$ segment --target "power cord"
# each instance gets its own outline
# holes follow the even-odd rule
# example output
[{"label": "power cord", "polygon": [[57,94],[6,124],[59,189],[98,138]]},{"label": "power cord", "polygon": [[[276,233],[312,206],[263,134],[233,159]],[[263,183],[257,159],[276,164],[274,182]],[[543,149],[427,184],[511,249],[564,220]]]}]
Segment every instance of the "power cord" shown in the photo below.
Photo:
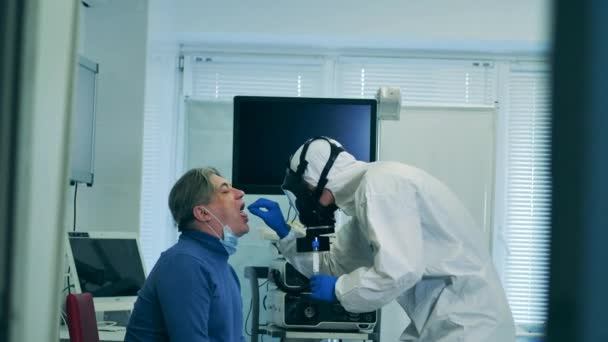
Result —
[{"label": "power cord", "polygon": [[[253,296],[250,301],[250,304],[248,312],[246,319],[245,326],[245,333],[249,336],[251,337],[252,335],[253,334],[249,331],[247,331],[248,323],[249,318],[252,310],[253,302]],[[269,280],[267,280],[257,287],[259,288],[258,289],[262,287],[263,286],[268,284]],[[266,309],[265,306],[264,308]]]},{"label": "power cord", "polygon": [[61,295],[63,299],[63,301],[60,305],[60,317],[64,326],[68,327],[67,318],[67,314],[65,310],[64,309],[65,299],[64,294],[67,289],[69,295],[71,292],[71,288],[76,286],[70,284],[70,268],[68,265],[68,269],[66,274],[63,275],[66,277],[67,282],[67,286],[62,289]]},{"label": "power cord", "polygon": [[267,311],[266,303],[267,295],[265,295],[262,302],[265,311]]},{"label": "power cord", "polygon": [[71,269],[69,265],[66,276],[67,280],[67,285],[62,291],[62,293],[66,291],[67,289],[69,295],[70,293],[71,295],[71,289],[74,288],[75,288],[75,286],[74,284],[70,284],[70,271]]},{"label": "power cord", "polygon": [[111,332],[125,330],[126,328],[127,327],[119,326],[118,327],[117,322],[113,321],[98,321],[97,323],[97,327],[99,331],[109,331]]},{"label": "power cord", "polygon": [[290,204],[288,211],[287,218],[287,222],[290,222],[291,213],[292,209],[292,207]]},{"label": "power cord", "polygon": [[64,290],[61,291],[65,292],[67,290],[69,295],[70,293],[71,295],[71,289],[75,288],[75,285],[73,284],[67,284],[69,285],[62,289]]},{"label": "power cord", "polygon": [[268,280],[264,283],[266,283],[266,293],[263,300],[263,307],[266,312],[268,310],[266,306],[266,300],[268,296],[269,286],[270,284]]},{"label": "power cord", "polygon": [[67,327],[68,326],[67,319],[66,320],[67,316],[66,312],[62,309],[64,308],[60,308],[60,316],[63,323],[63,325]]},{"label": "power cord", "polygon": [[117,322],[113,321],[98,321],[97,324],[98,328],[107,327],[116,326],[117,324]]},{"label": "power cord", "polygon": [[[288,224],[293,224],[296,220],[298,218],[298,214],[297,210],[295,210],[291,204],[289,207],[288,216],[288,220],[286,221],[290,223]],[[292,210],[293,208],[294,213],[293,218],[289,219],[291,215],[290,214]]]},{"label": "power cord", "polygon": [[251,310],[252,312],[253,299],[251,299],[249,308],[245,323],[245,333],[249,336],[251,337],[253,333],[247,330],[248,325],[248,321],[250,316]]},{"label": "power cord", "polygon": [[269,272],[269,278],[271,277],[275,285],[282,291],[289,294],[299,294],[303,292],[307,292],[310,291],[310,285],[304,285],[296,287],[288,287],[283,281],[280,274],[279,270],[271,269]]}]

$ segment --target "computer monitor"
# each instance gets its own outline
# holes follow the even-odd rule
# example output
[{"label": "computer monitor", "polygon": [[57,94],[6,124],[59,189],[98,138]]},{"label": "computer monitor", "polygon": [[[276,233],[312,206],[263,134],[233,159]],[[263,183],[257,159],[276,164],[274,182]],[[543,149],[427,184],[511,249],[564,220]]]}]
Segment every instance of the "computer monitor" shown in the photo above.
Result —
[{"label": "computer monitor", "polygon": [[233,162],[232,175],[232,184],[250,194],[283,194],[280,187],[284,178],[288,158],[302,144],[307,140],[319,136],[327,136],[338,141],[357,159],[363,161],[375,161],[377,150],[377,126],[376,100],[370,99],[305,98],[297,97],[275,97],[235,96],[234,101]]},{"label": "computer monitor", "polygon": [[138,291],[143,285],[145,278],[145,273],[141,250],[138,241],[137,233],[115,232],[68,232],[67,259],[69,270],[69,274],[73,287],[71,291],[76,293],[87,292],[92,293],[96,311],[113,311],[132,310]]}]

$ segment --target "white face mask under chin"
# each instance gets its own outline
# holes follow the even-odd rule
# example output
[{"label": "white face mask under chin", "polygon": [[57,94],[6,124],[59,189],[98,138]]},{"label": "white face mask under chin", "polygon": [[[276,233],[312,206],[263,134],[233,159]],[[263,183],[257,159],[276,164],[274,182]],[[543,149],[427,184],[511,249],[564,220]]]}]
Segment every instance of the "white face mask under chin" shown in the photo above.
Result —
[{"label": "white face mask under chin", "polygon": [[233,255],[236,252],[238,244],[238,237],[234,234],[232,230],[228,225],[224,225],[211,211],[205,208],[214,219],[218,221],[223,228],[223,238],[220,237],[215,231],[211,225],[206,222],[205,223],[218,238],[229,255]]}]

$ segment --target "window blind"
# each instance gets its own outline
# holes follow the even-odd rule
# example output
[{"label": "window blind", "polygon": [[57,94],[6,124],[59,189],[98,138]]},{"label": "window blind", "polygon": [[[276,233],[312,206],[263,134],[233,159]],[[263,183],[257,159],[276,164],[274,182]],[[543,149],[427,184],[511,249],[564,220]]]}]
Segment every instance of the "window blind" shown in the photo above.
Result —
[{"label": "window blind", "polygon": [[548,301],[551,196],[551,183],[550,166],[551,130],[549,76],[548,72],[511,68],[507,90],[508,119],[507,124],[507,156],[506,177],[507,181],[506,196],[505,234],[508,253],[504,278],[507,295],[516,323],[523,324],[540,324],[546,322]]},{"label": "window blind", "polygon": [[176,177],[176,132],[177,121],[174,108],[174,99],[176,80],[176,53],[155,53],[147,58],[147,66],[146,93],[145,97],[143,123],[142,160],[141,204],[140,215],[140,243],[147,273],[151,270],[161,253],[173,244],[176,240],[176,229],[173,225],[171,216],[167,203],[169,191]]},{"label": "window blind", "polygon": [[186,94],[196,100],[229,101],[236,95],[269,96],[312,97],[322,96],[322,84],[323,62],[321,58],[286,57],[226,56],[188,56],[187,66],[191,69],[186,71],[191,77],[185,79],[184,87]]},{"label": "window blind", "polygon": [[161,171],[161,153],[160,138],[162,130],[160,116],[161,112],[159,108],[150,102],[147,96],[144,110],[142,168],[142,181],[141,198],[140,221],[140,232],[139,237],[144,261],[146,265],[146,270],[149,272],[156,261],[158,257],[158,252],[155,247],[155,236],[157,232],[159,215],[163,212],[158,202],[155,197],[161,194],[156,184],[161,182]]},{"label": "window blind", "polygon": [[373,98],[380,86],[396,86],[401,88],[402,101],[405,104],[456,105],[493,105],[496,97],[495,93],[496,73],[493,62],[481,61],[438,59],[342,57],[338,59],[337,68],[339,82],[337,88],[339,95],[344,97],[365,98]]}]

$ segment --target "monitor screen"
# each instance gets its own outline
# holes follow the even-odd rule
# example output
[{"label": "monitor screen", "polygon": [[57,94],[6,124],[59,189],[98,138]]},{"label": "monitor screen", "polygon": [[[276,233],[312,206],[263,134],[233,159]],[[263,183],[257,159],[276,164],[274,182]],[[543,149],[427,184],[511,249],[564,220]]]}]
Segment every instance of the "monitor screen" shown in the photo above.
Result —
[{"label": "monitor screen", "polygon": [[103,236],[97,236],[87,233],[70,233],[69,238],[69,246],[76,272],[77,281],[81,292],[89,292],[95,297],[112,297],[135,296],[144,283],[145,275],[136,237],[120,237],[107,233]]},{"label": "monitor screen", "polygon": [[377,144],[376,137],[376,101],[371,99],[341,99],[235,96],[234,101],[233,166],[232,181],[234,186],[251,194],[282,194],[280,187],[283,180],[289,156],[308,139],[319,136],[327,136],[340,142],[356,159],[364,161],[375,161]]}]

